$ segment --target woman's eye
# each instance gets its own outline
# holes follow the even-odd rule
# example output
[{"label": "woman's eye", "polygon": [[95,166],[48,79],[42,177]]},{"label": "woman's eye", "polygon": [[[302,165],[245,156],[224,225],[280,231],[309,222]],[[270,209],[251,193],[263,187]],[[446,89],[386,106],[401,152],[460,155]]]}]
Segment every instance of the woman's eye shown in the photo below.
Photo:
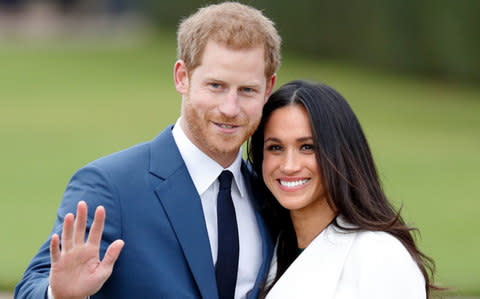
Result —
[{"label": "woman's eye", "polygon": [[302,150],[313,151],[314,147],[313,144],[303,144],[301,148]]},{"label": "woman's eye", "polygon": [[282,148],[278,145],[270,145],[266,147],[266,150],[269,151],[280,151],[281,149]]}]

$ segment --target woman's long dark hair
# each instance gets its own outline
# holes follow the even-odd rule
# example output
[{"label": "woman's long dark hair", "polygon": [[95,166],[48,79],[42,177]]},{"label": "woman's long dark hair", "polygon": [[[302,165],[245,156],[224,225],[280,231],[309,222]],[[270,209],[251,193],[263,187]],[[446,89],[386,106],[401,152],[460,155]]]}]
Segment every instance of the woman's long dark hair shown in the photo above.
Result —
[{"label": "woman's long dark hair", "polygon": [[[418,229],[406,226],[401,216],[388,201],[382,189],[370,149],[358,119],[347,102],[339,93],[329,86],[299,80],[285,84],[272,94],[263,109],[263,116],[258,128],[248,144],[248,156],[256,175],[256,189],[263,200],[263,213],[273,235],[279,238],[277,250],[277,271],[274,283],[276,282],[298,255],[297,240],[289,212],[279,204],[263,183],[262,170],[265,125],[274,110],[290,105],[301,105],[306,109],[310,122],[318,167],[322,174],[322,183],[329,197],[329,205],[337,211],[348,222],[356,226],[355,230],[384,231],[394,236],[404,245],[415,261],[425,278],[427,299],[431,289],[439,289],[429,280],[434,271],[433,260],[421,252],[417,246],[411,232]],[[335,220],[332,224],[341,227]],[[353,228],[342,228],[350,230]]]}]

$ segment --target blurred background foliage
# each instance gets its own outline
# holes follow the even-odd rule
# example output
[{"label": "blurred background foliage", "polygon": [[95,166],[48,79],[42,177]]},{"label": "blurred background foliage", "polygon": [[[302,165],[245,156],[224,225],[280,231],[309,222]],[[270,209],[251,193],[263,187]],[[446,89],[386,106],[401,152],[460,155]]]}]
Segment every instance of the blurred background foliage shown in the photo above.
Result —
[{"label": "blurred background foliage", "polygon": [[[244,0],[243,2],[263,10],[275,21],[284,41],[284,49],[315,57],[340,59],[375,67],[386,68],[392,71],[406,72],[424,75],[441,79],[480,82],[480,1],[475,0],[325,0]],[[39,0],[40,2],[55,3],[63,12],[102,12],[114,15],[120,15],[134,12],[146,17],[160,29],[169,28],[175,30],[180,18],[188,15],[201,6],[222,1],[190,0],[172,1],[138,0]],[[14,9],[33,2],[33,0],[0,0],[0,4]]]},{"label": "blurred background foliage", "polygon": [[[476,0],[414,0],[259,0],[254,1],[242,1],[265,11],[276,23],[284,42],[284,49],[315,57],[343,59],[371,66],[386,68],[392,71],[402,71],[446,79],[480,81],[480,1]],[[174,28],[178,23],[178,16],[184,16],[209,2],[200,0],[184,0],[182,1],[146,1],[138,7],[145,9],[157,24]]]}]

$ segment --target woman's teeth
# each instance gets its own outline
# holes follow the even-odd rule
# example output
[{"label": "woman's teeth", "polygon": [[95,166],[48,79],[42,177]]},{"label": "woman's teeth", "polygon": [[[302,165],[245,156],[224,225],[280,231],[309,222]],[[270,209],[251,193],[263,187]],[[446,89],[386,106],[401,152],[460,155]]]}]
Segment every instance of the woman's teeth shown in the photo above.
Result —
[{"label": "woman's teeth", "polygon": [[292,181],[284,181],[280,180],[280,183],[282,186],[289,187],[289,188],[299,186],[304,184],[309,180],[307,179],[302,179],[304,180]]}]

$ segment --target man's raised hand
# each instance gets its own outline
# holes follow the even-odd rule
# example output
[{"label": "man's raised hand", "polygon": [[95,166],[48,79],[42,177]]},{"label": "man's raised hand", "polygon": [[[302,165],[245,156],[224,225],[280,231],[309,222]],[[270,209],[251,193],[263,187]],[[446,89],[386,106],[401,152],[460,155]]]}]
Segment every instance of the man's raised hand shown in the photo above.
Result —
[{"label": "man's raised hand", "polygon": [[114,264],[118,257],[125,243],[121,240],[116,240],[109,246],[102,261],[101,262],[99,256],[100,244],[104,226],[105,214],[105,209],[101,206],[97,207],[94,218],[87,241],[85,242],[85,235],[88,209],[87,204],[83,201],[79,201],[77,208],[76,218],[70,213],[65,216],[62,233],[62,248],[60,249],[59,235],[53,234],[50,244],[51,267],[49,281],[54,299],[75,298],[83,298],[94,294],[99,291],[112,272]]}]

